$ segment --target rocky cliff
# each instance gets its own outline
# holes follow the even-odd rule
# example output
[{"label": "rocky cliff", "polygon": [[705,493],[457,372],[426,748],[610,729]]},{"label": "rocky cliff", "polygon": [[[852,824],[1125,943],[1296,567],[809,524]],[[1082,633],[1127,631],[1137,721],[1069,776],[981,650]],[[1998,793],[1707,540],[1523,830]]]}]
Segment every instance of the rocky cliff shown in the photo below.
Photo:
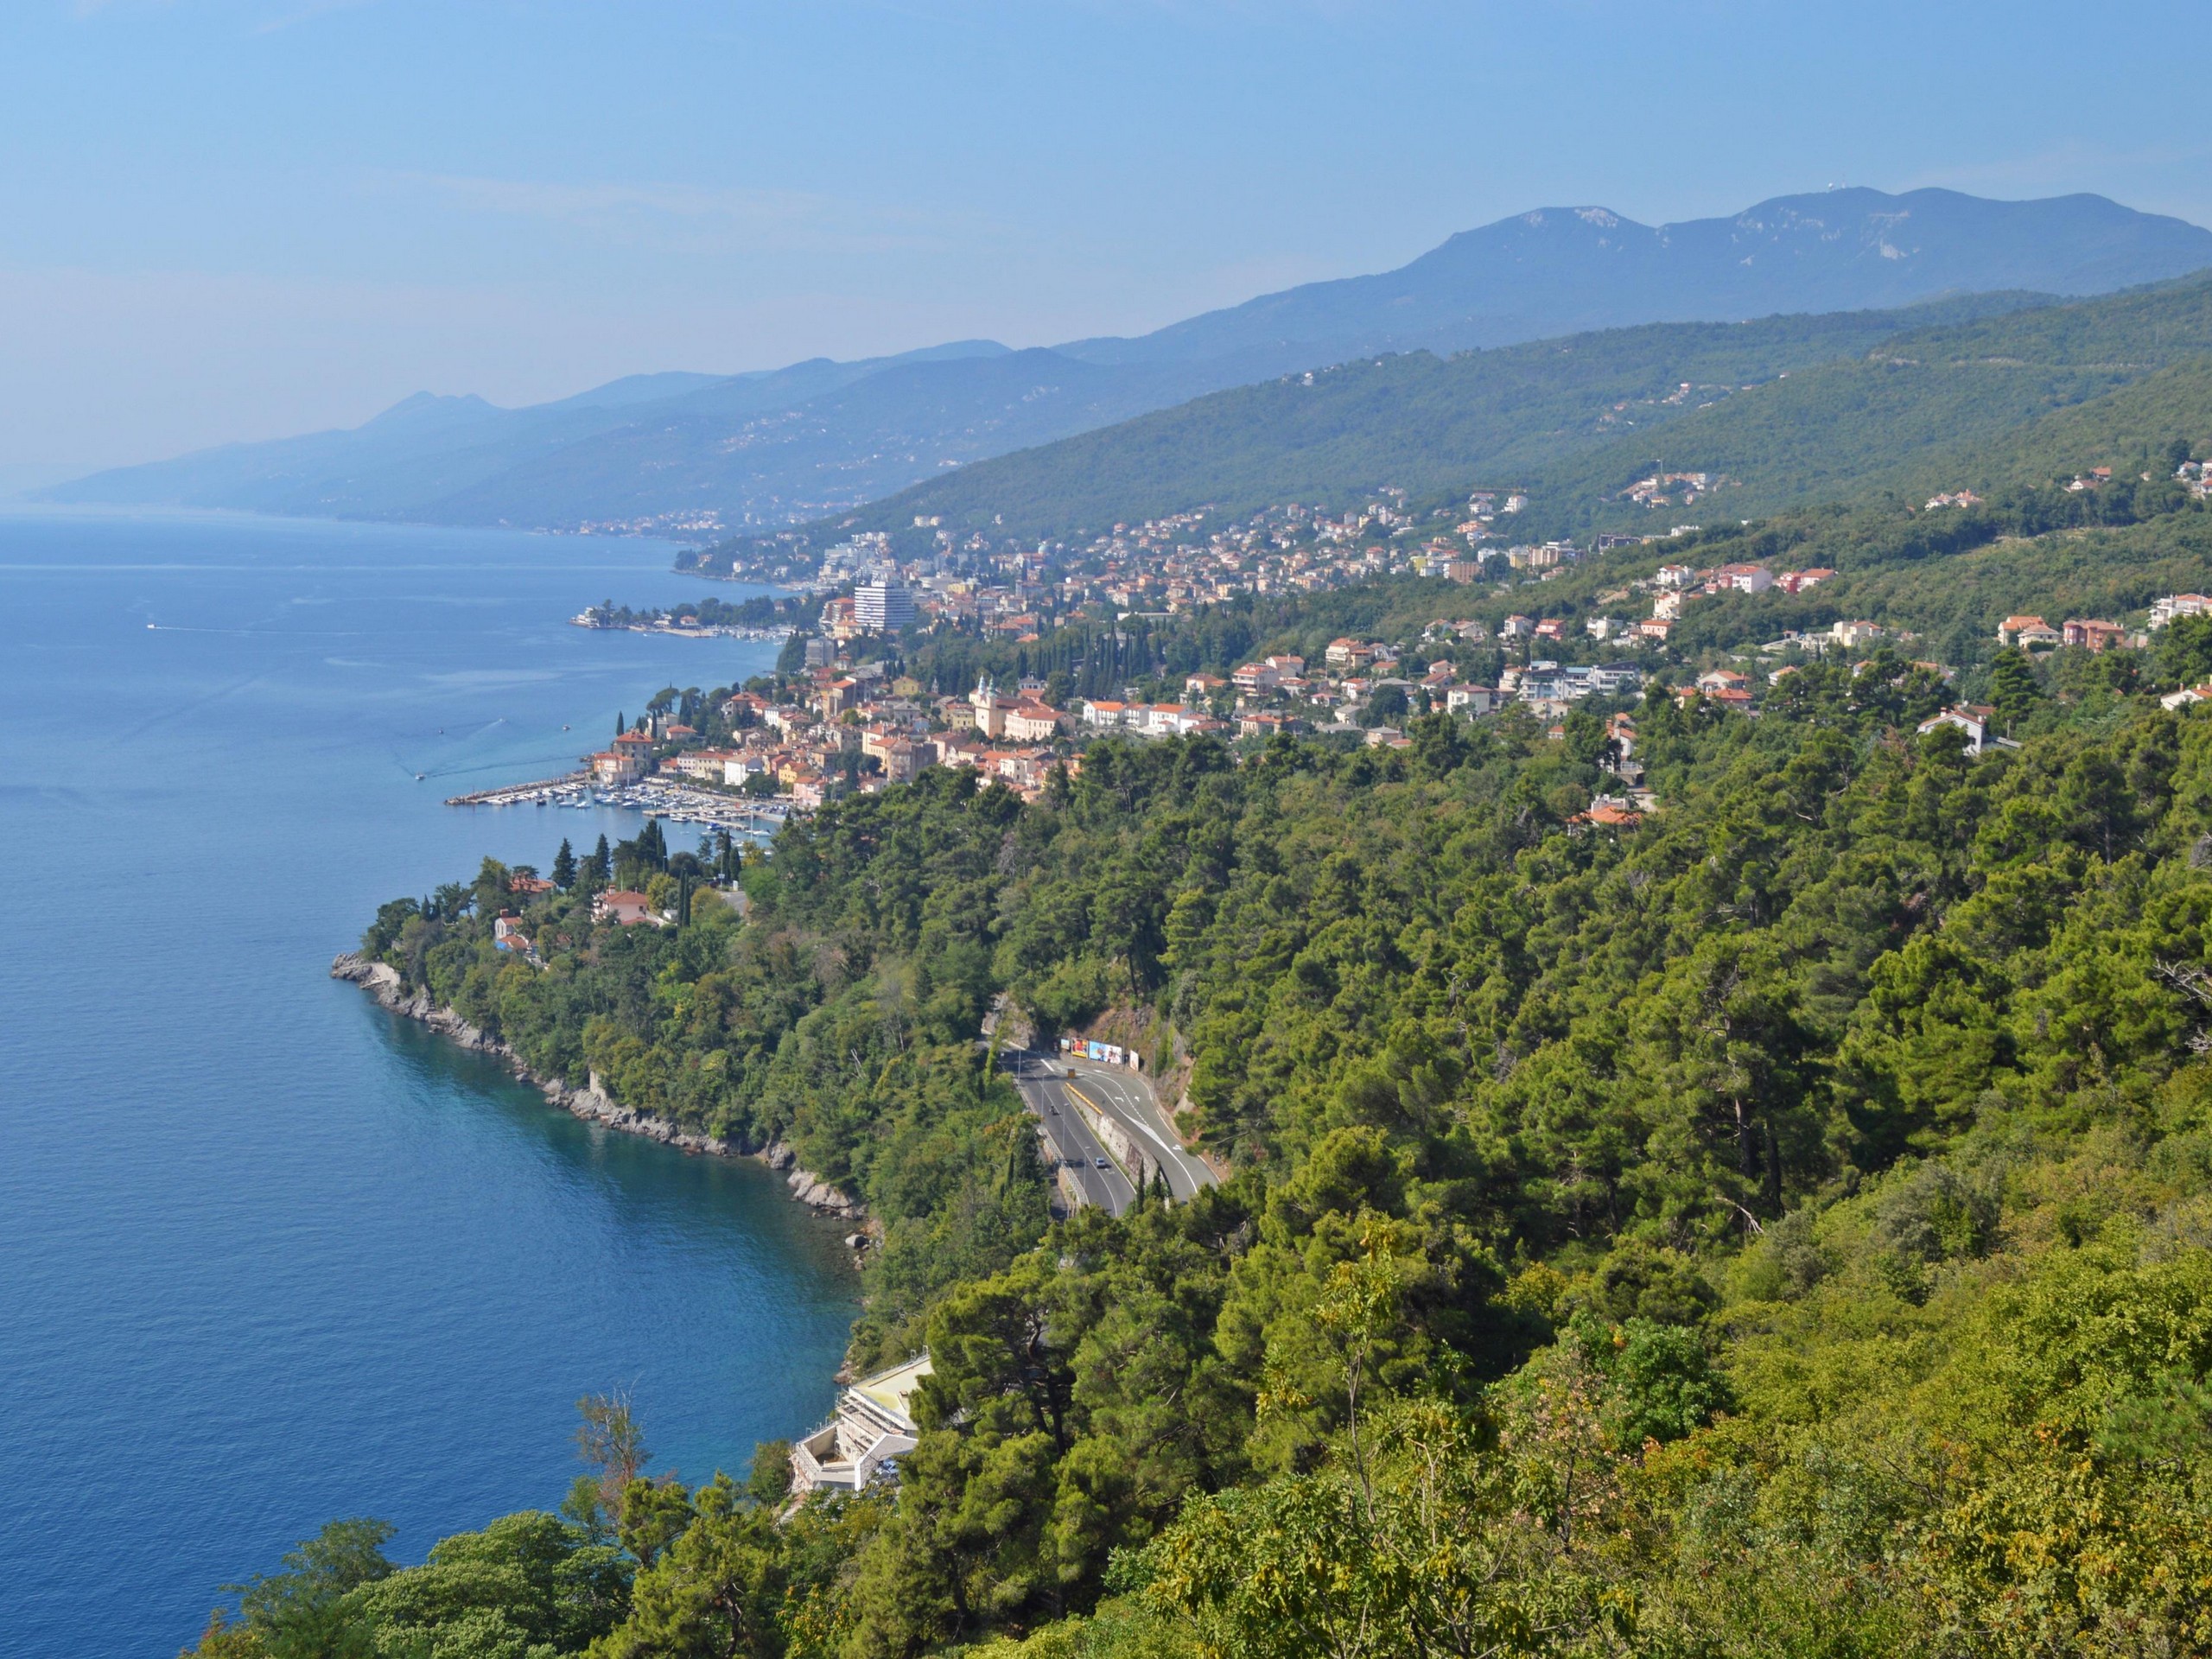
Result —
[{"label": "rocky cliff", "polygon": [[694,1154],[722,1156],[758,1156],[785,1176],[795,1198],[819,1212],[850,1219],[864,1218],[867,1211],[859,1202],[798,1165],[795,1151],[779,1141],[757,1149],[683,1128],[671,1122],[622,1105],[607,1092],[594,1072],[582,1090],[572,1088],[563,1079],[538,1075],[506,1044],[463,1019],[454,1009],[435,1004],[425,991],[408,995],[399,973],[389,965],[346,951],[333,960],[330,976],[360,985],[391,1013],[418,1020],[463,1046],[496,1056],[523,1080],[538,1089],[549,1101],[576,1116],[624,1133],[638,1135]]}]

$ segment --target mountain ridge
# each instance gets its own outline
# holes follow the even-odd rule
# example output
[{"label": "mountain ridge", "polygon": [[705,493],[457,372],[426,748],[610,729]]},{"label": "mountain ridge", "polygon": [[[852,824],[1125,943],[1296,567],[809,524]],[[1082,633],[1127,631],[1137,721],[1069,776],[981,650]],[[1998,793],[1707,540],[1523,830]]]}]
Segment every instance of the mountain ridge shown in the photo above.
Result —
[{"label": "mountain ridge", "polygon": [[[1350,305],[1395,313],[1395,326],[1365,340],[1363,349],[1465,350],[1637,321],[1740,320],[1784,312],[1889,308],[1955,291],[2028,288],[2065,296],[2108,291],[2204,266],[2212,234],[2171,216],[2143,214],[2088,194],[2008,203],[1934,188],[1897,194],[1853,188],[1770,199],[1735,215],[1648,226],[1603,207],[1542,207],[1460,232],[1395,270],[1306,284],[1187,320],[1130,341],[1075,342],[1063,351],[1158,351],[1156,343],[1225,337],[1354,340],[1333,315]],[[1484,315],[1435,304],[1435,294],[1457,290],[1484,263],[1527,271],[1514,308]],[[1560,254],[1611,262],[1599,275],[1631,284],[1640,315],[1624,315],[1622,296],[1560,286],[1577,273],[1561,262]],[[1777,253],[1794,259],[1801,274],[1808,254],[1849,242],[1847,257],[1809,286],[1768,277]],[[1707,275],[1735,273],[1733,284],[1693,296],[1669,283],[1663,259],[1687,250]],[[1980,264],[1961,262],[1954,243],[1924,244],[1923,230],[1948,234],[1969,227],[1980,234]],[[2140,249],[2133,256],[2114,246],[2133,229],[2176,262],[2170,270]],[[2024,242],[2020,228],[2031,218],[2044,228],[2041,236]],[[2063,232],[2065,251],[2053,258],[2048,239]]]},{"label": "mountain ridge", "polygon": [[[1342,504],[1389,485],[1431,506],[1473,485],[1525,486],[1533,498],[1516,537],[1671,527],[1621,497],[1638,474],[1667,468],[1708,472],[1728,480],[1709,510],[1740,517],[1862,493],[1992,486],[2018,480],[2022,467],[2084,467],[2112,458],[2065,451],[2135,443],[2153,414],[2162,437],[2212,432],[2212,383],[2177,371],[2212,354],[2212,274],[2072,302],[2024,294],[1966,296],[1899,310],[1717,324],[1651,324],[1442,358],[1412,352],[1237,389],[991,461],[791,533],[810,548],[866,530],[907,539],[918,518],[996,537],[1071,537],[1203,507],[1226,517],[1284,502]],[[707,564],[747,544],[739,537],[699,556]]]},{"label": "mountain ridge", "polygon": [[1646,226],[1604,207],[1540,208],[1461,232],[1394,270],[1294,287],[1128,339],[1103,337],[1015,351],[993,340],[959,341],[854,363],[820,359],[724,378],[675,372],[629,377],[548,404],[504,410],[476,398],[408,398],[356,429],[236,446],[96,474],[41,492],[51,501],[234,508],[281,513],[544,528],[721,532],[786,525],[851,511],[946,472],[1278,376],[1414,350],[1446,354],[1651,321],[1715,321],[1891,308],[1948,294],[2022,288],[2056,295],[2106,290],[2212,266],[2212,231],[2088,195],[2004,203],[1937,189],[1895,194],[1857,189],[1771,199],[1731,217]]}]

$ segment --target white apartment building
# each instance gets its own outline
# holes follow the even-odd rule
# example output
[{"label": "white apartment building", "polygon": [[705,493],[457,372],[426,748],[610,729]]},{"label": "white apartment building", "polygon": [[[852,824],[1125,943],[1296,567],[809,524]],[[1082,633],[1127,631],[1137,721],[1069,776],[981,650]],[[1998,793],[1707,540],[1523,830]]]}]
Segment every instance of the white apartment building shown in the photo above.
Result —
[{"label": "white apartment building", "polygon": [[855,588],[853,601],[855,625],[861,629],[880,632],[902,630],[913,625],[917,613],[912,592],[896,579],[879,578],[858,583]]}]

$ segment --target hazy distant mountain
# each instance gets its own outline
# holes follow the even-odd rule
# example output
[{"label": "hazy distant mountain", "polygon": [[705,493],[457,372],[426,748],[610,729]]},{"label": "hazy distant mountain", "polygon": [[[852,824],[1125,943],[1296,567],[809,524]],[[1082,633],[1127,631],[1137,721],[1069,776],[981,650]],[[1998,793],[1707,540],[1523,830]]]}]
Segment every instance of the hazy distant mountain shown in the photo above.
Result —
[{"label": "hazy distant mountain", "polygon": [[1600,207],[1545,208],[1459,234],[1403,267],[1381,275],[1308,284],[1184,321],[1138,339],[1082,341],[1060,349],[1101,362],[1166,361],[1289,348],[1325,362],[1381,350],[1457,351],[1655,321],[1736,321],[1781,313],[1821,313],[1899,307],[1948,292],[2018,289],[2072,296],[2107,292],[2212,267],[2212,231],[2086,194],[2022,202],[1995,201],[1934,188],[1896,195],[1854,188],[1772,199],[1733,217],[1646,227]]},{"label": "hazy distant mountain", "polygon": [[55,501],[217,506],[278,513],[554,527],[782,524],[843,511],[974,461],[1103,427],[1213,391],[1385,352],[1465,350],[1657,321],[1713,321],[1898,307],[1947,293],[2024,289],[2065,296],[2101,293],[2212,267],[2212,232],[2088,195],[2005,203],[1932,189],[1897,195],[1855,188],[1772,200],[1733,217],[1649,228],[1599,207],[1545,208],[1460,234],[1396,271],[1294,288],[1131,339],[1103,338],[1021,352],[975,340],[853,364],[819,359],[734,378],[675,373],[631,377],[558,402],[511,411],[472,397],[413,397],[358,429],[212,450],[166,462],[111,471],[44,492]]},{"label": "hazy distant mountain", "polygon": [[[850,509],[970,463],[1116,423],[1214,390],[1224,372],[1221,365],[1103,365],[1034,348],[935,361],[904,361],[804,399],[766,410],[717,385],[652,408],[647,418],[554,448],[429,504],[426,515],[443,523],[544,524],[698,523],[710,513],[723,523],[790,524]],[[1227,372],[1235,382],[1251,378],[1242,368]]]},{"label": "hazy distant mountain", "polygon": [[[1006,356],[1006,346],[971,340],[893,358],[842,363],[817,359],[779,370],[727,377],[677,372],[627,377],[563,400],[518,410],[499,409],[475,397],[411,396],[359,428],[257,443],[232,444],[166,461],[107,471],[42,492],[45,499],[71,503],[216,507],[295,516],[402,519],[422,522],[506,522],[531,526],[570,527],[613,517],[594,505],[556,517],[531,497],[552,458],[586,449],[573,461],[582,475],[591,472],[588,447],[594,439],[611,439],[615,448],[689,416],[704,416],[728,442],[754,423],[896,366]],[[511,474],[526,480],[488,512],[445,506],[451,499],[499,494],[494,480]],[[683,497],[679,489],[664,486],[655,497],[664,504],[641,516],[666,516]]]}]

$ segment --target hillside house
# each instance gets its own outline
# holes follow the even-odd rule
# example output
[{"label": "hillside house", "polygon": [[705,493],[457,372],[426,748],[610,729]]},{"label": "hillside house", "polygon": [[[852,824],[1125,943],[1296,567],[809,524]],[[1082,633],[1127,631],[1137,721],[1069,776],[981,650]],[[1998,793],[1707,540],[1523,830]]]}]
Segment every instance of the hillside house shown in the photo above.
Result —
[{"label": "hillside house", "polygon": [[1776,585],[1787,593],[1794,594],[1806,591],[1833,577],[1835,573],[1831,568],[1814,567],[1797,571],[1784,573],[1776,578]]},{"label": "hillside house", "polygon": [[1924,736],[1943,727],[1954,728],[1967,734],[1966,753],[1975,755],[1980,753],[1986,740],[1986,715],[1984,710],[1971,707],[1958,707],[1946,709],[1919,724],[1916,728],[1917,734]]},{"label": "hillside house", "polygon": [[2163,628],[2181,617],[2212,613],[2212,597],[2197,594],[2164,595],[2154,601],[2151,607],[2148,626],[2152,630]]},{"label": "hillside house", "polygon": [[660,925],[661,918],[645,893],[631,890],[608,889],[599,893],[594,899],[592,912],[595,920],[613,922],[621,925]]},{"label": "hillside house", "polygon": [[1715,584],[1723,588],[1754,594],[1766,591],[1776,585],[1774,574],[1764,566],[1749,563],[1732,563],[1720,566],[1714,573]]},{"label": "hillside house", "polygon": [[2069,619],[2062,626],[2063,642],[2065,645],[2083,647],[2093,652],[2101,652],[2126,642],[2127,631],[2120,625],[2110,621],[2096,620]]},{"label": "hillside house", "polygon": [[1586,811],[1573,815],[1568,821],[1571,826],[1588,825],[1605,828],[1633,829],[1641,824],[1643,816],[1630,803],[1613,798],[1601,796],[1596,798]]}]

